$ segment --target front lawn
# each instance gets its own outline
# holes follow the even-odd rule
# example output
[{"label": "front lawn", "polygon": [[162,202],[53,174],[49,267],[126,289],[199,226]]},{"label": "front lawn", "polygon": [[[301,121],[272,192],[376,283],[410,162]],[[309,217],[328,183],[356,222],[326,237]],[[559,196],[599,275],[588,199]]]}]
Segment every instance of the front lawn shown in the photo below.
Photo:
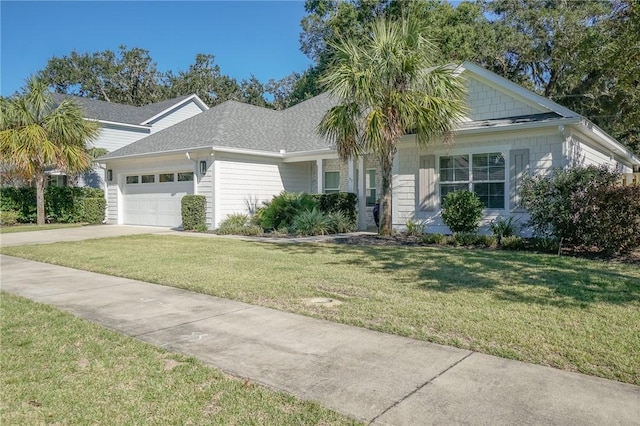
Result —
[{"label": "front lawn", "polygon": [[355,422],[313,403],[301,401],[289,395],[273,391],[249,382],[227,376],[190,357],[170,353],[79,319],[48,306],[2,292],[2,350],[0,356],[0,423],[6,425],[49,424],[239,424],[299,425],[304,424],[355,424]]},{"label": "front lawn", "polygon": [[[640,384],[640,332],[640,268],[633,265],[530,253],[438,247],[380,247],[333,244],[278,244],[210,238],[197,239],[174,236],[143,235],[40,246],[13,247],[2,249],[3,253],[72,267],[148,281],[400,335],[631,383]],[[329,298],[344,302],[338,306],[310,305],[308,298]]]},{"label": "front lawn", "polygon": [[19,232],[26,232],[57,229],[72,228],[84,226],[87,224],[85,223],[54,223],[50,224],[41,225],[31,224],[23,224],[8,226],[0,226],[0,234],[14,233]]}]

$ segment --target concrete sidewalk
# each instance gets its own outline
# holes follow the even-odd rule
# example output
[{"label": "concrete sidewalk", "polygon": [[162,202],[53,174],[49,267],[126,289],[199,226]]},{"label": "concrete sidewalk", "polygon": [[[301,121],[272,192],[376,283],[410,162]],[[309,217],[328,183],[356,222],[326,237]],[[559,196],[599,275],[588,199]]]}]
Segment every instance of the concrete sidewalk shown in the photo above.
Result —
[{"label": "concrete sidewalk", "polygon": [[190,354],[223,371],[318,402],[343,413],[374,424],[405,425],[443,424],[473,424],[640,425],[640,387],[588,376],[365,330],[260,307],[128,279],[118,278],[5,256],[0,256],[2,290],[21,295],[68,311],[94,322],[169,350]]}]

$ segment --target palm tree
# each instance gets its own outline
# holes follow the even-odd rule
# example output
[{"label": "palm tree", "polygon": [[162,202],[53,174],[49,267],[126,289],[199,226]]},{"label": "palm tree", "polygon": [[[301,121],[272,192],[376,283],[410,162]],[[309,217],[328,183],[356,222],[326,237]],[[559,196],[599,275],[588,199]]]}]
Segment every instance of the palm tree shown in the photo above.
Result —
[{"label": "palm tree", "polygon": [[424,28],[415,19],[390,20],[378,19],[373,24],[366,38],[355,40],[343,40],[332,45],[335,53],[319,82],[340,102],[325,114],[318,127],[318,133],[336,144],[339,157],[344,160],[371,153],[378,156],[382,174],[381,211],[380,235],[391,234],[392,164],[400,138],[407,133],[415,133],[419,146],[424,146],[432,139],[443,135],[449,140],[454,123],[461,118],[466,110],[464,83],[451,66],[437,66],[433,63],[437,56],[435,47],[425,36]]},{"label": "palm tree", "polygon": [[28,181],[35,180],[37,199],[37,222],[40,226],[45,223],[44,200],[45,172],[54,168],[72,175],[91,168],[91,160],[87,151],[87,143],[97,137],[99,129],[97,122],[85,120],[80,106],[67,99],[56,106],[45,82],[32,76],[20,94],[0,99],[0,154],[2,158],[2,166]]}]

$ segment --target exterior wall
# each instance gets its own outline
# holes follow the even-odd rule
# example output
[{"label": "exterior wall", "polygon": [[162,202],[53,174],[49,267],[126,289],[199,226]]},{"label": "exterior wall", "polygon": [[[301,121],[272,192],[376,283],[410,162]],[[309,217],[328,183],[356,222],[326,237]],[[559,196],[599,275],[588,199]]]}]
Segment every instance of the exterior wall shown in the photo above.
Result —
[{"label": "exterior wall", "polygon": [[[407,219],[425,222],[428,232],[449,233],[448,227],[442,223],[440,207],[438,156],[471,153],[504,152],[506,161],[505,168],[505,209],[485,209],[480,229],[486,231],[486,227],[491,220],[501,215],[506,216],[513,215],[520,219],[523,224],[526,220],[526,212],[509,210],[509,151],[515,149],[529,149],[529,166],[532,174],[545,173],[556,167],[562,167],[566,161],[563,155],[563,136],[556,131],[529,131],[477,136],[458,136],[452,145],[434,144],[427,149],[419,149],[416,145],[411,143],[404,145],[399,149],[394,162],[393,193],[393,225],[395,229],[404,229]],[[418,206],[418,177],[420,157],[428,154],[434,154],[436,158],[436,168],[435,172],[436,182],[437,203],[434,211],[421,210]]]},{"label": "exterior wall", "polygon": [[[105,169],[111,169],[113,174],[113,180],[110,182],[106,182],[107,186],[105,193],[107,200],[107,222],[114,224],[123,224],[122,205],[122,201],[123,187],[125,183],[125,176],[129,174],[141,173],[184,172],[190,172],[195,171],[194,162],[187,159],[185,155],[174,154],[174,155],[159,156],[148,158],[128,159],[108,162]],[[195,193],[198,193],[197,182],[195,178],[194,183]]]},{"label": "exterior wall", "polygon": [[535,108],[484,83],[474,78],[468,78],[467,83],[468,93],[469,117],[471,121],[518,116],[525,115],[534,114],[548,111],[541,108]]},{"label": "exterior wall", "polygon": [[283,191],[292,192],[311,192],[311,162],[291,163],[284,163],[280,160],[250,156],[226,154],[219,153],[215,157],[216,176],[220,179],[215,183],[216,200],[214,207],[215,211],[214,228],[230,214],[239,213],[249,213],[264,202]]},{"label": "exterior wall", "polygon": [[149,123],[151,126],[151,133],[155,133],[182,121],[192,117],[202,112],[202,110],[194,101],[190,101],[179,108],[171,111]]},{"label": "exterior wall", "polygon": [[632,173],[632,168],[623,164],[614,154],[580,136],[572,133],[567,139],[567,148],[569,159],[569,165],[574,166],[605,165],[620,172],[627,173]]},{"label": "exterior wall", "polygon": [[123,147],[140,139],[149,135],[151,130],[152,129],[142,129],[101,123],[101,127],[98,138],[93,142],[93,146],[99,148],[104,148],[111,152]]}]

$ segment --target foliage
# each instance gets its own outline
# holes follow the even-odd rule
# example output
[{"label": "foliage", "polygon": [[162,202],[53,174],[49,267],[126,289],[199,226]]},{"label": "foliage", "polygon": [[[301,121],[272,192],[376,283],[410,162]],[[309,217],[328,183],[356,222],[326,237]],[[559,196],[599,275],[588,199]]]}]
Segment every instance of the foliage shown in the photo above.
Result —
[{"label": "foliage", "polygon": [[18,217],[19,215],[17,211],[13,210],[0,210],[0,225],[3,226],[10,226],[14,225],[19,222],[18,221]]},{"label": "foliage", "polygon": [[97,99],[112,102],[138,106],[156,102],[163,99],[164,89],[162,82],[163,75],[157,69],[157,65],[150,56],[148,50],[137,48],[128,49],[122,44],[117,52],[108,49],[100,52],[84,53],[73,51],[68,55],[60,57],[55,56],[49,59],[46,66],[39,74],[49,86],[53,86],[56,92]]},{"label": "foliage", "polygon": [[82,222],[86,222],[92,224],[99,224],[103,222],[105,217],[106,199],[104,198],[84,198],[82,205],[83,214],[82,215]]},{"label": "foliage", "polygon": [[521,237],[517,236],[508,236],[502,238],[500,246],[502,249],[509,250],[523,250],[525,247],[525,242]]},{"label": "foliage", "polygon": [[425,244],[434,244],[441,245],[446,244],[447,240],[447,236],[443,234],[435,233],[427,233],[425,234],[424,234],[420,237],[420,241]]},{"label": "foliage", "polygon": [[[532,250],[544,253],[559,253],[560,245],[558,240],[554,238],[544,238],[534,237],[526,240],[527,246]],[[518,244],[518,249],[521,249],[522,244]]]},{"label": "foliage", "polygon": [[625,252],[640,245],[639,233],[640,227],[640,189],[636,187],[618,187],[619,174],[604,167],[589,166],[562,170],[555,170],[549,175],[540,175],[527,178],[523,184],[522,193],[523,205],[530,213],[530,223],[538,237],[552,237],[568,245],[591,247],[610,252],[615,251]]},{"label": "foliage", "polygon": [[85,120],[80,105],[70,100],[65,100],[56,105],[44,81],[32,77],[23,89],[21,94],[17,94],[7,99],[1,98],[0,103],[0,154],[3,160],[3,166],[22,176],[27,181],[35,180],[36,188],[37,222],[41,226],[45,221],[44,189],[45,185],[45,172],[50,169],[56,169],[71,175],[91,169],[91,162],[86,145],[98,136],[99,128],[97,122]]},{"label": "foliage", "polygon": [[295,217],[293,221],[293,228],[298,235],[324,235],[329,233],[330,229],[330,221],[328,215],[315,208],[311,210],[304,210],[299,212]]},{"label": "foliage", "polygon": [[272,200],[265,202],[263,207],[260,207],[256,213],[257,218],[256,220],[258,225],[267,230],[271,230],[292,227],[294,219],[299,213],[312,210],[319,206],[312,196],[306,193],[283,192],[272,198]]},{"label": "foliage", "polygon": [[420,236],[424,233],[425,225],[423,222],[417,221],[410,219],[408,219],[405,224],[406,226],[406,235],[409,236]]},{"label": "foliage", "polygon": [[435,47],[426,37],[426,28],[417,20],[409,18],[400,20],[375,20],[362,37],[344,39],[331,44],[332,54],[326,70],[320,80],[322,86],[338,100],[339,104],[331,108],[323,117],[318,127],[318,134],[335,143],[340,159],[354,158],[369,152],[373,153],[380,163],[382,179],[380,225],[380,235],[391,235],[391,194],[392,164],[399,140],[406,133],[416,133],[418,144],[424,146],[432,139],[450,131],[454,121],[462,117],[465,110],[464,84],[449,67],[436,65]]},{"label": "foliage", "polygon": [[491,236],[477,234],[472,232],[458,232],[453,235],[448,241],[449,244],[456,246],[479,246],[492,247],[496,245],[496,238]]},{"label": "foliage", "polygon": [[251,223],[249,216],[245,214],[238,213],[228,215],[226,219],[222,221],[216,231],[217,234],[222,235],[259,235],[263,233],[263,229],[259,225]]},{"label": "foliage", "polygon": [[343,233],[352,232],[355,228],[355,223],[342,211],[337,211],[329,213],[325,213],[327,217],[328,221],[329,233]]},{"label": "foliage", "polygon": [[[68,223],[86,222],[85,199],[104,199],[104,193],[101,189],[81,187],[67,187],[47,186],[44,191],[45,205],[45,211],[48,218],[57,222]],[[36,222],[36,189],[32,187],[15,188],[11,187],[1,187],[0,192],[0,211],[13,210],[17,212],[17,220],[21,223]],[[103,205],[100,221],[95,223],[101,223],[105,214]]]},{"label": "foliage", "polygon": [[483,205],[481,201],[475,193],[465,190],[460,191],[454,191],[449,193],[444,197],[442,205],[442,217],[443,221],[450,229],[454,233],[462,232],[471,233],[476,232],[479,226],[480,220],[482,215]]},{"label": "foliage", "polygon": [[518,220],[511,216],[505,219],[502,215],[490,221],[489,228],[493,234],[496,238],[498,246],[499,244],[500,246],[502,238],[511,236],[516,235],[520,227]]},{"label": "foliage", "polygon": [[357,195],[353,193],[341,192],[337,193],[330,193],[312,194],[312,197],[317,201],[319,210],[325,214],[342,212],[355,228],[357,213]]},{"label": "foliage", "polygon": [[640,44],[636,42],[640,29],[640,9],[634,0],[551,1],[533,0],[461,1],[454,6],[451,2],[415,0],[398,1],[378,0],[365,1],[357,0],[306,0],[305,5],[306,15],[301,21],[302,32],[300,36],[301,50],[316,63],[307,75],[306,87],[316,87],[318,75],[324,72],[334,52],[333,44],[344,38],[364,39],[370,24],[381,17],[397,19],[409,15],[422,23],[439,48],[438,63],[457,63],[471,61],[555,101],[589,118],[636,153],[640,154],[640,101],[639,68],[635,65],[640,62]]},{"label": "foliage", "polygon": [[202,195],[186,195],[182,197],[181,204],[182,225],[184,230],[202,230],[206,229],[206,197]]}]

